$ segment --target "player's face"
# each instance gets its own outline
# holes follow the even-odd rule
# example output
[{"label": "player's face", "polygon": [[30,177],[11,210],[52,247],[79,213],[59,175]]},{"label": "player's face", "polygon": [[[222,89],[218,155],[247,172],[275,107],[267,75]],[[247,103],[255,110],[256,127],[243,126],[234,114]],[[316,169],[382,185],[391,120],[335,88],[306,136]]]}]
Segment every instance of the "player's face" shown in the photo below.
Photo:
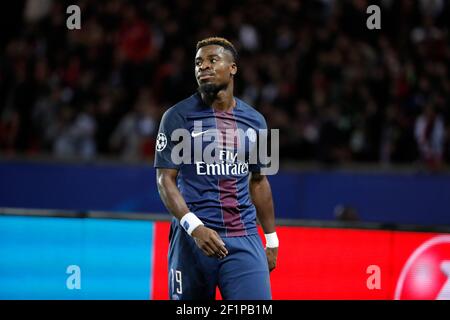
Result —
[{"label": "player's face", "polygon": [[237,68],[235,62],[233,62],[232,54],[219,45],[209,45],[198,49],[195,59],[195,75],[198,85],[200,86],[208,84],[220,86],[227,85],[231,80],[233,75],[236,74]]}]

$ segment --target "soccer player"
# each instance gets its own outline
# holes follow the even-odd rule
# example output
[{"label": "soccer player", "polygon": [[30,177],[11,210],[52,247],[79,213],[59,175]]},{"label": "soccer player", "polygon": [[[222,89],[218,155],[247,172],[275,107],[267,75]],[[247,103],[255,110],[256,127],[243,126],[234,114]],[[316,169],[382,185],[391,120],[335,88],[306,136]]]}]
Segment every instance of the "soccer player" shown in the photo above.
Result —
[{"label": "soccer player", "polygon": [[[198,92],[167,110],[162,118],[157,139],[155,161],[158,189],[162,200],[173,217],[170,230],[168,262],[169,272],[169,298],[183,300],[214,299],[217,285],[223,298],[227,300],[243,299],[248,300],[261,300],[272,299],[269,272],[275,268],[278,254],[278,240],[275,230],[274,208],[270,186],[267,178],[261,171],[263,164],[257,161],[249,162],[249,149],[259,137],[259,129],[267,129],[264,117],[253,108],[233,95],[234,78],[237,72],[237,53],[233,45],[224,38],[212,37],[198,42],[195,60],[195,75],[198,85]],[[212,141],[214,159],[220,159],[212,163],[190,156],[187,162],[179,163],[173,160],[172,152],[178,144],[170,138],[176,129],[187,129],[193,146],[199,138],[202,149],[207,148],[207,141]],[[256,217],[262,225],[266,240],[265,250],[257,232]],[[238,129],[248,133],[243,137],[239,135],[228,140],[228,131]],[[214,138],[206,139],[210,134],[215,132]],[[196,130],[200,122],[202,130]]]}]

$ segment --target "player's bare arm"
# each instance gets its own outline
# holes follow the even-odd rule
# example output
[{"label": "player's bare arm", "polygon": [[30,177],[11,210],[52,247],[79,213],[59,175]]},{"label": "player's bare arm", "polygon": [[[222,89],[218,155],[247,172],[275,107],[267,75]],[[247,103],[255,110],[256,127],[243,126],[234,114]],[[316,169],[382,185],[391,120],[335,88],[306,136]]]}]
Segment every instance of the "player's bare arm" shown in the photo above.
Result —
[{"label": "player's bare arm", "polygon": [[[256,208],[258,220],[259,220],[265,234],[271,234],[275,232],[275,219],[272,195],[270,184],[266,176],[260,174],[253,171],[250,180],[250,192],[252,201]],[[278,247],[266,247],[266,253],[270,271],[272,271],[276,266],[278,251]]]},{"label": "player's bare arm", "polygon": [[[157,168],[157,184],[159,193],[162,200],[168,211],[174,215],[177,219],[181,220],[185,214],[189,212],[188,207],[177,186],[176,180],[178,173],[178,169],[173,169]],[[221,258],[225,257],[228,253],[224,243],[216,231],[206,227],[204,225],[200,225],[192,231],[192,235],[195,240],[198,247],[202,250],[205,255]]]}]

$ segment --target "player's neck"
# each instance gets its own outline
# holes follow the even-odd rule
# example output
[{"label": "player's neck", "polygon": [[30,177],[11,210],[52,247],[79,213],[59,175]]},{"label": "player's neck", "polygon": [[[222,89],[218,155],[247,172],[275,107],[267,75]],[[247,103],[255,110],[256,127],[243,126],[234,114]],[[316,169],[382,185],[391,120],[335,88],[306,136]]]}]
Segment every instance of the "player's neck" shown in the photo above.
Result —
[{"label": "player's neck", "polygon": [[224,112],[228,112],[232,110],[235,106],[236,102],[233,95],[233,87],[234,86],[230,85],[228,87],[223,90],[221,90],[213,97],[209,97],[203,94],[202,93],[202,98],[204,102],[211,106],[211,107],[217,111]]},{"label": "player's neck", "polygon": [[235,106],[236,103],[234,98],[232,92],[229,93],[225,91],[220,91],[217,95],[212,104],[210,105],[217,111],[224,112],[228,112],[232,110]]}]

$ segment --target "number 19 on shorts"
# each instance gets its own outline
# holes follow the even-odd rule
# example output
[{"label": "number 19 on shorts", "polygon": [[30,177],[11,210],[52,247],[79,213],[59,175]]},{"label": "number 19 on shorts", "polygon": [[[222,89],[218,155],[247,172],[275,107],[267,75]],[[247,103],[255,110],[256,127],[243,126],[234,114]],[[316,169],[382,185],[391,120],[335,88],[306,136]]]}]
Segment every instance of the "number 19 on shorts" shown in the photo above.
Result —
[{"label": "number 19 on shorts", "polygon": [[175,294],[182,294],[182,275],[181,271],[177,270],[175,270],[171,268],[170,271],[171,291],[172,295]]}]

